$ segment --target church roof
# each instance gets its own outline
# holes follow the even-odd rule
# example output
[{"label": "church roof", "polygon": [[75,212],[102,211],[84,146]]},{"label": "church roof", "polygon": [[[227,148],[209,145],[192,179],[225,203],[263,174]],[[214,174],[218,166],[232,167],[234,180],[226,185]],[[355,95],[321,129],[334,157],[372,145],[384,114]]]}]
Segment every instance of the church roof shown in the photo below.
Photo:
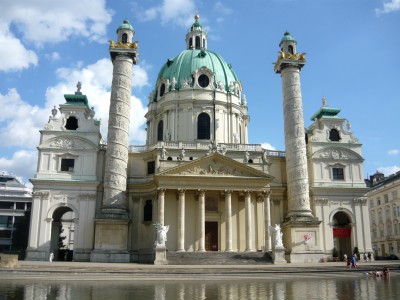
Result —
[{"label": "church roof", "polygon": [[283,39],[282,37],[280,44],[279,44],[280,46],[283,42],[288,41],[294,41],[292,42],[297,43],[296,41],[289,32],[286,31],[284,34]]},{"label": "church roof", "polygon": [[323,106],[310,118],[313,122],[313,120],[323,118],[321,117],[330,118],[336,118],[339,116],[337,116],[341,110],[337,108],[327,107],[328,106]]},{"label": "church roof", "polygon": [[192,78],[192,73],[202,67],[206,67],[215,73],[215,82],[221,81],[225,86],[226,90],[231,82],[239,81],[231,65],[225,62],[225,60],[217,53],[203,49],[190,49],[182,51],[178,56],[168,60],[162,67],[158,75],[157,81],[162,78],[171,80],[174,76],[177,83],[176,89],[179,89],[183,80]]},{"label": "church roof", "polygon": [[128,20],[124,20],[122,24],[120,25],[116,31],[117,34],[118,32],[118,31],[123,29],[128,30],[132,30],[130,31],[134,32],[134,30],[132,26]]}]

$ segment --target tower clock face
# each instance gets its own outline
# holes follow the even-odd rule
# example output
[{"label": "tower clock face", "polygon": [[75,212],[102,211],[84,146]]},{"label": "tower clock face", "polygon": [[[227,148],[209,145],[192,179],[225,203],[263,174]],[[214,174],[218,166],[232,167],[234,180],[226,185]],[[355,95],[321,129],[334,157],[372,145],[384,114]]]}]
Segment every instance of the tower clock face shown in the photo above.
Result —
[{"label": "tower clock face", "polygon": [[199,76],[198,81],[199,86],[201,86],[203,88],[207,87],[209,84],[209,79],[207,75],[203,74]]}]

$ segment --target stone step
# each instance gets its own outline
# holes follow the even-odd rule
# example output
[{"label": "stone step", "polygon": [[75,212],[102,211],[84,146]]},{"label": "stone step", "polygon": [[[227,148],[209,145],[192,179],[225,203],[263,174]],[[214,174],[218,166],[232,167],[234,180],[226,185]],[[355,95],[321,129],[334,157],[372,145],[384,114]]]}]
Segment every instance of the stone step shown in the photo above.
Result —
[{"label": "stone step", "polygon": [[272,258],[269,253],[261,252],[194,252],[182,252],[168,251],[166,255],[167,260],[169,265],[236,265],[261,264],[272,264]]}]

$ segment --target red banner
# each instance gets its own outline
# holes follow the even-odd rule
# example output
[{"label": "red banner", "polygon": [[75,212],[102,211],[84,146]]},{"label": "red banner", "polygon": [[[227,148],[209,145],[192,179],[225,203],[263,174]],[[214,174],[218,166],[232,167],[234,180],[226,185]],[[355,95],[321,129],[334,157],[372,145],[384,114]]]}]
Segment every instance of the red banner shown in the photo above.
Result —
[{"label": "red banner", "polygon": [[351,228],[333,228],[333,237],[336,238],[347,238],[351,236]]}]

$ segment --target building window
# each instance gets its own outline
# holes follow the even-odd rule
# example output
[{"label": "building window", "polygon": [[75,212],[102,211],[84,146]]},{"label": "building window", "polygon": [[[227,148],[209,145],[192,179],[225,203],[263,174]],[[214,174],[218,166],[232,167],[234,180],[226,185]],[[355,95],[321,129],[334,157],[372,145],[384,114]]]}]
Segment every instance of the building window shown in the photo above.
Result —
[{"label": "building window", "polygon": [[125,33],[123,33],[122,36],[122,43],[125,44],[128,42],[128,35]]},{"label": "building window", "polygon": [[210,139],[210,116],[206,113],[202,113],[198,116],[197,129],[197,138],[201,140],[204,139]]},{"label": "building window", "polygon": [[201,37],[197,36],[195,38],[195,48],[198,49],[200,48],[200,38]]},{"label": "building window", "polygon": [[294,50],[292,45],[289,45],[288,47],[288,51],[290,54],[294,54]]},{"label": "building window", "polygon": [[60,171],[71,172],[75,171],[74,170],[74,164],[75,160],[74,159],[70,159],[64,158],[62,159],[61,160],[61,167]]},{"label": "building window", "polygon": [[389,222],[387,224],[387,236],[392,236],[392,224],[393,223]]},{"label": "building window", "polygon": [[12,228],[13,226],[13,217],[11,216],[0,216],[0,228]]},{"label": "building window", "polygon": [[192,37],[190,37],[189,42],[189,49],[192,49],[193,47]]},{"label": "building window", "polygon": [[147,173],[148,175],[156,173],[155,172],[155,161],[150,161],[148,162],[147,163]]},{"label": "building window", "polygon": [[384,202],[387,203],[389,202],[388,194],[385,194],[384,197]]},{"label": "building window", "polygon": [[161,121],[163,120],[159,121],[158,125],[157,134],[157,141],[163,141],[163,121]]},{"label": "building window", "polygon": [[329,140],[332,141],[340,141],[340,135],[338,130],[336,129],[331,129],[329,133]]},{"label": "building window", "polygon": [[379,222],[382,222],[382,212],[380,211],[378,211],[378,218]]},{"label": "building window", "polygon": [[378,197],[377,200],[377,205],[380,205],[381,204],[380,197]]},{"label": "building window", "polygon": [[143,216],[143,221],[146,222],[151,222],[152,220],[152,213],[153,211],[152,200],[146,200],[144,207]]},{"label": "building window", "polygon": [[165,89],[166,87],[164,83],[163,83],[160,88],[160,89],[159,93],[160,97],[164,97],[163,96],[165,92]]},{"label": "building window", "polygon": [[198,83],[200,87],[205,88],[209,86],[210,81],[208,76],[204,74],[203,74],[198,77]]},{"label": "building window", "polygon": [[66,122],[65,128],[68,130],[76,130],[78,127],[78,119],[76,117],[72,116],[68,118]]},{"label": "building window", "polygon": [[332,168],[333,176],[333,180],[344,180],[344,172],[343,168]]}]

